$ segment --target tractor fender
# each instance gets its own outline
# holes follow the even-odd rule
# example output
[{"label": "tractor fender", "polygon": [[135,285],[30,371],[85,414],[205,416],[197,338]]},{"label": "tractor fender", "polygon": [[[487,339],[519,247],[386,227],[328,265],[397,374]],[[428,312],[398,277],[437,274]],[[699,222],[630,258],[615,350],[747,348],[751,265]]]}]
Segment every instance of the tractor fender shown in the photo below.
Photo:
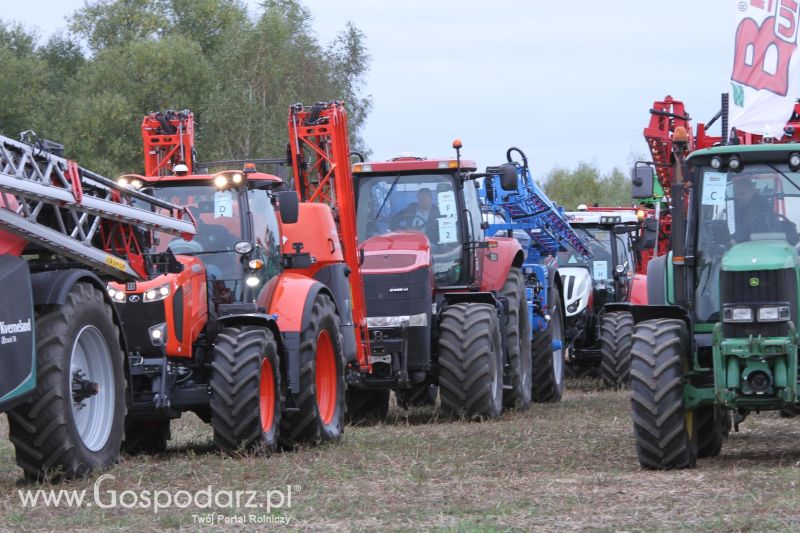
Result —
[{"label": "tractor fender", "polygon": [[[283,355],[285,361],[288,361],[287,355],[287,349],[275,316],[268,314],[256,312],[252,313],[234,313],[228,314],[218,317],[217,321],[219,326],[253,326],[264,327],[271,331],[276,341],[279,353]],[[285,383],[288,376],[288,370],[284,364],[280,368],[281,377]]]},{"label": "tractor fender", "polygon": [[487,292],[501,290],[508,276],[510,269],[514,266],[522,266],[524,255],[521,245],[515,238],[507,237],[491,237],[487,242],[496,242],[497,246],[475,250],[483,255],[480,284],[480,290]]},{"label": "tractor fender", "polygon": [[635,274],[633,280],[631,288],[631,295],[630,299],[631,303],[638,305],[647,305],[648,301],[648,297],[647,276],[643,274]]},{"label": "tractor fender", "polygon": [[667,255],[652,258],[648,263],[646,281],[647,279],[647,303],[661,305],[666,304],[666,267]]},{"label": "tractor fender", "polygon": [[686,324],[689,331],[693,331],[693,325],[690,317],[685,308],[674,305],[636,305],[629,303],[622,302],[620,303],[609,303],[604,306],[604,312],[629,312],[633,317],[635,324],[646,320],[663,318],[667,318],[683,320]]},{"label": "tractor fender", "polygon": [[309,321],[314,300],[319,293],[324,293],[331,297],[335,304],[335,300],[327,287],[318,281],[300,274],[283,272],[278,278],[273,290],[268,313],[274,317],[282,339],[283,351],[285,359],[287,389],[293,394],[299,394],[300,370],[299,350],[300,346],[300,337],[303,326]]},{"label": "tractor fender", "polygon": [[79,282],[86,282],[92,284],[103,294],[105,301],[111,305],[113,319],[119,330],[121,347],[127,358],[128,351],[124,323],[116,307],[107,292],[107,284],[100,279],[96,274],[84,269],[70,269],[44,272],[31,274],[31,282],[34,306],[47,305],[63,305],[66,301],[66,297],[74,285]]}]

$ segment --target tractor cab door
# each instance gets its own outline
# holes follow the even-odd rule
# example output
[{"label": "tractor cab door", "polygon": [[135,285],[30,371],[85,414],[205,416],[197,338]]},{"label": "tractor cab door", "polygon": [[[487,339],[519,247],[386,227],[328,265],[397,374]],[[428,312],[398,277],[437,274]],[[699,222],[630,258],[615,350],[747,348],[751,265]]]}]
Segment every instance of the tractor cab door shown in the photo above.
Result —
[{"label": "tractor cab door", "polygon": [[[442,286],[465,285],[469,282],[465,244],[475,235],[475,227],[480,228],[480,217],[467,212],[460,200],[460,193],[452,174],[425,172],[375,175],[362,175],[358,182],[357,203],[357,216],[358,234],[362,243],[372,237],[397,232],[417,232],[425,235],[430,245],[432,269],[436,284]],[[477,195],[474,200],[477,214]]]}]

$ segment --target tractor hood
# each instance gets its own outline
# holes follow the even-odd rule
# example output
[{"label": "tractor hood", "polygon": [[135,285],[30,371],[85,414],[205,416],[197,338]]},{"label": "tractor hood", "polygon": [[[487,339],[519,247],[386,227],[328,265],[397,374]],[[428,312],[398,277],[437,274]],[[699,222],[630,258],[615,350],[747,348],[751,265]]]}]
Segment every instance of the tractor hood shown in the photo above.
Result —
[{"label": "tractor hood", "polygon": [[575,316],[588,307],[591,296],[592,296],[593,286],[591,275],[587,268],[579,267],[560,267],[557,271],[561,277],[564,295],[563,296],[564,301],[563,303],[567,317]]},{"label": "tractor hood", "polygon": [[724,254],[722,261],[722,270],[729,271],[776,270],[794,268],[798,263],[798,254],[794,247],[783,240],[756,240],[740,243],[735,245]]},{"label": "tractor hood", "polygon": [[411,232],[394,232],[372,237],[361,244],[360,248],[364,253],[364,259],[362,265],[362,272],[366,274],[373,274],[391,272],[409,272],[431,265],[430,244],[426,236],[420,232],[413,231]]}]

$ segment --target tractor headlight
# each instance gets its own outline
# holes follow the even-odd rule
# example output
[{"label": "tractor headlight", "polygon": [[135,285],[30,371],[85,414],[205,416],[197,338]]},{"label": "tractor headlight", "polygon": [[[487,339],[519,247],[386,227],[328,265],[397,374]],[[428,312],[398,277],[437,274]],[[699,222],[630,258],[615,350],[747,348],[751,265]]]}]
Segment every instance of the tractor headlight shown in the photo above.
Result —
[{"label": "tractor headlight", "polygon": [[126,299],[126,294],[124,291],[118,290],[109,286],[107,288],[107,293],[112,300],[116,302],[122,302]]},{"label": "tractor headlight", "polygon": [[260,282],[260,278],[255,276],[251,276],[246,278],[245,282],[248,287],[254,287],[258,286]]},{"label": "tractor headlight", "polygon": [[750,307],[736,306],[723,307],[723,322],[753,322],[753,311]]},{"label": "tractor headlight", "polygon": [[413,315],[390,316],[372,317],[367,317],[367,324],[368,328],[395,327],[402,327],[404,324],[409,327],[423,327],[428,325],[427,314],[424,313]]},{"label": "tractor headlight", "polygon": [[151,327],[148,330],[151,342],[153,345],[158,346],[165,344],[167,341],[167,328],[166,323],[162,323]]},{"label": "tractor headlight", "polygon": [[150,289],[145,292],[143,296],[143,302],[147,303],[162,300],[169,296],[170,292],[170,286],[167,284],[156,288]]},{"label": "tractor headlight", "polygon": [[226,176],[221,174],[215,177],[213,181],[214,185],[218,188],[221,189],[225,188],[228,184],[228,180]]},{"label": "tractor headlight", "polygon": [[789,306],[781,305],[777,306],[773,305],[763,306],[758,309],[758,322],[771,322],[788,321],[790,317],[790,311]]}]

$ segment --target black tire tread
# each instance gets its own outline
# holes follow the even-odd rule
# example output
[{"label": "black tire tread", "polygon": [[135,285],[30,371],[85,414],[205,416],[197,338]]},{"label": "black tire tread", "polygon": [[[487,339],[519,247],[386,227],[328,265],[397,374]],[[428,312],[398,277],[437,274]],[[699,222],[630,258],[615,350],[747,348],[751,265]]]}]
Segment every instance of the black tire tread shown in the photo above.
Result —
[{"label": "black tire tread", "polygon": [[126,422],[125,437],[122,445],[122,449],[126,454],[133,455],[139,454],[156,455],[164,453],[167,450],[168,442],[171,438],[170,425],[170,419],[163,419],[159,420],[137,420]]},{"label": "black tire tread", "polygon": [[683,383],[684,352],[688,345],[688,335],[685,322],[674,319],[654,319],[637,323],[634,329],[631,360],[632,414],[637,455],[641,466],[646,469],[661,470],[691,468],[696,465],[696,451],[686,426],[686,414],[683,401]]},{"label": "black tire tread", "polygon": [[353,387],[349,387],[346,393],[347,413],[347,420],[350,425],[374,425],[384,421],[388,414],[390,391],[389,389],[360,389]]},{"label": "black tire tread", "polygon": [[519,267],[512,267],[499,294],[508,300],[509,317],[504,342],[507,346],[509,369],[509,381],[512,389],[504,391],[503,405],[507,407],[513,407],[523,410],[529,408],[532,400],[531,395],[532,370],[530,328],[528,317],[526,294],[523,273]]},{"label": "black tire tread", "polygon": [[[497,366],[502,364],[499,341],[499,325],[496,309],[491,305],[475,303],[459,303],[447,307],[442,313],[439,329],[439,381],[441,404],[444,411],[453,416],[461,416],[495,418],[500,415],[503,401],[497,402],[492,396],[492,380],[498,376],[502,381],[502,373],[492,368],[492,358]],[[497,339],[493,347],[493,336]]]},{"label": "black tire tread", "polygon": [[[82,453],[83,444],[72,439],[71,396],[63,386],[64,376],[69,374],[68,333],[77,312],[97,305],[110,325],[115,339],[119,339],[119,330],[114,322],[112,309],[100,291],[90,283],[78,282],[70,290],[63,305],[38,309],[35,324],[37,362],[36,366],[37,380],[36,391],[31,399],[8,412],[10,439],[16,449],[16,461],[29,479],[42,479],[86,477],[94,472],[107,469],[118,460],[122,438],[125,409],[124,393],[117,393],[121,414],[117,431],[112,430],[108,441],[112,446],[108,453],[93,452],[88,460]],[[125,387],[122,369],[123,353],[119,344],[108,346],[111,355],[119,360],[120,375],[116,377],[117,387],[123,392]]]},{"label": "black tire tread", "polygon": [[599,371],[604,384],[609,388],[616,389],[627,386],[630,382],[631,348],[634,323],[633,316],[628,312],[622,311],[620,312],[610,312],[605,314],[602,319],[600,338],[601,352],[601,363]]},{"label": "black tire tread", "polygon": [[[261,451],[271,452],[277,444],[277,434],[266,437],[261,426],[260,409],[260,388],[261,366],[263,358],[270,357],[278,388],[280,392],[280,370],[277,354],[277,344],[271,331],[266,328],[247,326],[243,327],[225,327],[218,334],[215,342],[210,383],[211,391],[211,422],[215,446],[224,452],[230,453],[257,448]],[[276,424],[280,419],[280,401],[277,397]]]},{"label": "black tire tread", "polygon": [[[344,360],[341,335],[339,327],[340,319],[332,299],[325,294],[321,293],[316,296],[312,306],[309,322],[303,326],[300,342],[300,392],[296,399],[298,411],[284,414],[279,437],[281,448],[292,449],[303,443],[317,444],[323,442],[335,442],[341,438],[345,420]],[[339,362],[340,393],[338,400],[339,404],[332,423],[325,427],[319,416],[316,398],[315,363],[317,335],[321,327],[327,327]]]}]

